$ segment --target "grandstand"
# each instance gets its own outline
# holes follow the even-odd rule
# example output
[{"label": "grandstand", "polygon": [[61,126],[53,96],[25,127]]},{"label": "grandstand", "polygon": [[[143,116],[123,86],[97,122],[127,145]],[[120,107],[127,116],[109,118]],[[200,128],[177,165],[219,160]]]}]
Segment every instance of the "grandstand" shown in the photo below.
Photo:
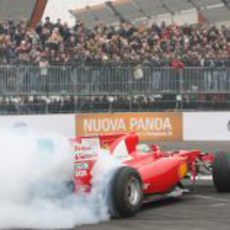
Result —
[{"label": "grandstand", "polygon": [[[0,23],[0,114],[19,113],[41,113],[50,112],[54,113],[88,111],[159,111],[189,109],[211,109],[230,110],[230,30],[228,23],[230,11],[228,1],[214,0],[130,0],[108,1],[102,4],[85,7],[81,9],[70,8],[77,19],[75,24],[71,26],[61,19],[53,22],[48,15],[43,14],[44,21],[35,22],[40,18],[42,10],[46,5],[44,0],[43,5],[37,8],[38,1],[20,1],[20,6],[16,7],[19,1],[0,1],[1,7],[0,17],[4,20]],[[212,24],[225,23],[218,28]],[[21,17],[28,19],[28,25]],[[9,16],[12,20],[8,21]],[[30,27],[35,24],[34,28]]]},{"label": "grandstand", "polygon": [[[93,7],[88,6],[84,9],[71,10],[72,14],[77,18],[81,20],[89,26],[94,26],[98,21],[102,21],[107,24],[117,23],[122,20],[140,21],[152,19],[159,22],[158,18],[164,17],[166,21],[170,22],[175,21],[180,24],[181,19],[180,15],[186,12],[185,16],[186,20],[195,23],[199,22],[200,19],[204,20],[209,23],[219,23],[223,22],[230,24],[228,1],[224,0],[166,0],[118,0],[116,1],[107,1],[103,4],[98,5]],[[193,14],[188,18],[188,15],[192,10]],[[196,21],[192,19],[196,14]]]}]

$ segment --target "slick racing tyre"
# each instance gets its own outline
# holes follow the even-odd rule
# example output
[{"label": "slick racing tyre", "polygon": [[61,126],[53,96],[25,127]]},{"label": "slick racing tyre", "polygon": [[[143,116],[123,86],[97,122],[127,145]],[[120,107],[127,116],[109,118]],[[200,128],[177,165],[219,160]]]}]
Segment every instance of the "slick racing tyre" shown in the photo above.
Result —
[{"label": "slick racing tyre", "polygon": [[115,174],[112,180],[111,193],[111,213],[113,217],[122,217],[120,218],[126,217],[130,217],[134,215],[140,210],[142,203],[143,198],[142,183],[141,178],[138,172],[135,170],[129,167],[122,167],[118,169],[118,170]]},{"label": "slick racing tyre", "polygon": [[216,188],[219,192],[230,192],[230,153],[222,152],[218,152],[215,156],[213,166],[213,173],[212,171],[213,177],[213,181]]}]

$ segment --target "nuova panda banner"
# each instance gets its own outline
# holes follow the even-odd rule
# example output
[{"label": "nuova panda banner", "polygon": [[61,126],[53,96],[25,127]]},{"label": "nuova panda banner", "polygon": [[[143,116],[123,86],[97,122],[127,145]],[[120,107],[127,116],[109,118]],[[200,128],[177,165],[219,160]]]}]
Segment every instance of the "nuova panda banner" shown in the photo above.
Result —
[{"label": "nuova panda banner", "polygon": [[141,141],[181,141],[183,137],[182,128],[182,113],[172,112],[164,112],[160,113],[150,112],[144,113],[104,113],[76,114],[76,135],[93,135],[115,133],[123,133],[134,131],[139,135]]}]

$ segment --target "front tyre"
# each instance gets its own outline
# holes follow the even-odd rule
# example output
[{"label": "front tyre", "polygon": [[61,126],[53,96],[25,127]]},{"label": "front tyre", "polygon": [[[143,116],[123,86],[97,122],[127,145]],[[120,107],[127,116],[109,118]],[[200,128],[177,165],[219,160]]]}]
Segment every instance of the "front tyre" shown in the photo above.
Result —
[{"label": "front tyre", "polygon": [[215,156],[213,166],[213,173],[212,171],[213,177],[213,181],[216,188],[219,192],[230,192],[230,153],[222,152],[218,152]]},{"label": "front tyre", "polygon": [[134,169],[125,166],[118,169],[118,170],[115,174],[112,181],[111,194],[111,208],[112,216],[115,217],[130,217],[136,214],[140,209],[142,204],[143,196],[142,181],[140,176],[138,172]]}]

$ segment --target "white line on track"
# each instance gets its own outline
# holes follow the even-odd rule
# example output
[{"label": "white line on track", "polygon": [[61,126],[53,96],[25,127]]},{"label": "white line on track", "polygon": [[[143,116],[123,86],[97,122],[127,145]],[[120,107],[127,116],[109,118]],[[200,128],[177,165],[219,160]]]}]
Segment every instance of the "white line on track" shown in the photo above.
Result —
[{"label": "white line on track", "polygon": [[198,195],[192,195],[192,197],[202,199],[211,200],[217,202],[221,202],[230,203],[230,200],[228,199],[218,198],[210,196]]},{"label": "white line on track", "polygon": [[210,205],[210,207],[214,208],[217,207],[222,207],[227,205],[224,203],[218,203]]}]

